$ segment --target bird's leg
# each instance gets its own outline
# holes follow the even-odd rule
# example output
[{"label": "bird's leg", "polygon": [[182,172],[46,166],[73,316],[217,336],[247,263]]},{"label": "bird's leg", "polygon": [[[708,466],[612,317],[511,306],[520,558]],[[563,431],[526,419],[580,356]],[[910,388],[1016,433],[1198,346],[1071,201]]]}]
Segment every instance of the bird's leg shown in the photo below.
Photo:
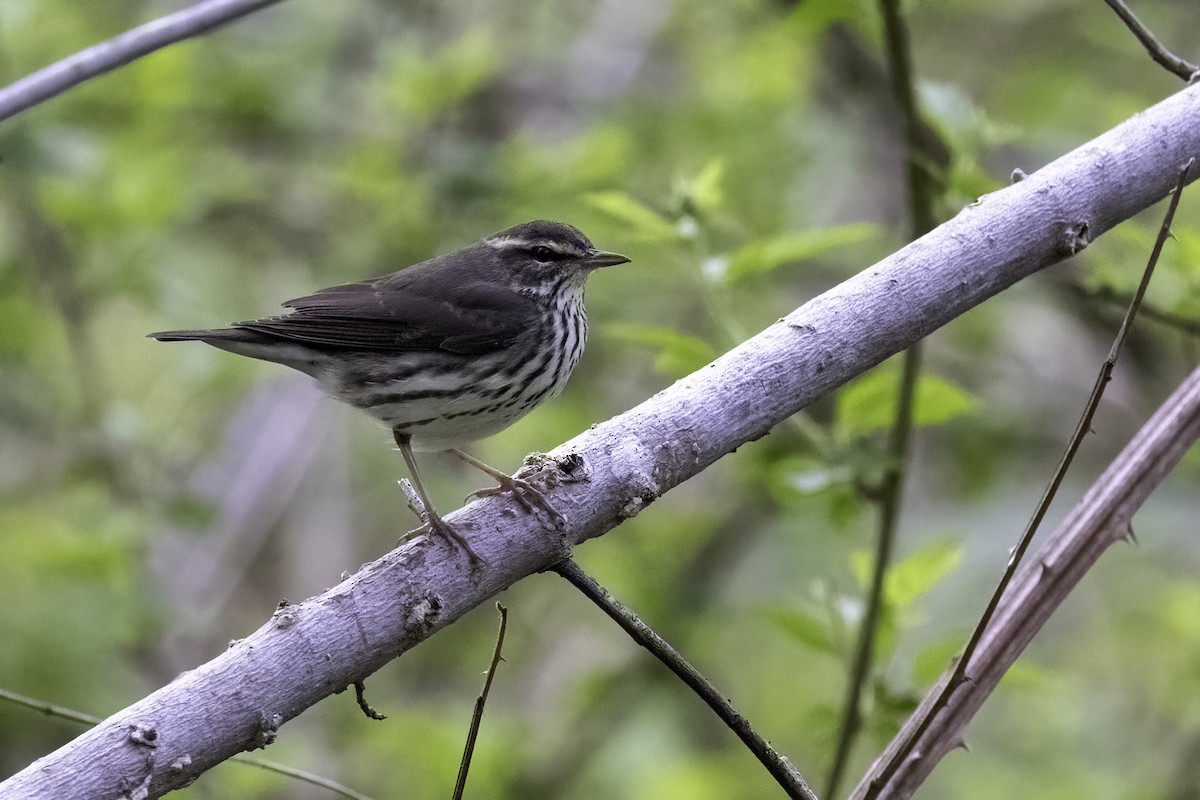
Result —
[{"label": "bird's leg", "polygon": [[484,564],[484,560],[476,553],[467,541],[448,523],[437,514],[423,485],[411,446],[410,436],[393,430],[395,440],[405,461],[413,481],[414,486],[423,506],[423,515],[425,526],[448,542],[459,545],[468,555],[473,564]]},{"label": "bird's leg", "polygon": [[554,507],[540,490],[527,481],[509,475],[490,466],[460,449],[452,449],[448,451],[470,465],[491,476],[499,483],[498,487],[481,489],[472,492],[468,497],[485,497],[505,493],[511,494],[516,502],[528,513],[540,510],[547,515],[554,529],[562,529],[566,523],[566,517]]}]

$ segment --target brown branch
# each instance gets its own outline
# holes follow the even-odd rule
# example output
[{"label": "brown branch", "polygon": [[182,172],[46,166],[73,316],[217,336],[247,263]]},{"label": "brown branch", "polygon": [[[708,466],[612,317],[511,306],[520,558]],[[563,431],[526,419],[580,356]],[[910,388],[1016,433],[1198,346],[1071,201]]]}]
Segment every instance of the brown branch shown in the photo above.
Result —
[{"label": "brown branch", "polygon": [[[1109,546],[1131,536],[1130,518],[1200,436],[1200,368],[1195,369],[1157,411],[1084,496],[1056,532],[1018,574],[971,661],[967,682],[960,684],[941,713],[907,746],[919,722],[927,718],[949,675],[936,685],[853,793],[852,800],[874,797],[909,797],[946,754],[961,744],[960,733],[1027,645]],[[886,783],[882,783],[884,765],[892,764],[902,745],[910,753]]]}]

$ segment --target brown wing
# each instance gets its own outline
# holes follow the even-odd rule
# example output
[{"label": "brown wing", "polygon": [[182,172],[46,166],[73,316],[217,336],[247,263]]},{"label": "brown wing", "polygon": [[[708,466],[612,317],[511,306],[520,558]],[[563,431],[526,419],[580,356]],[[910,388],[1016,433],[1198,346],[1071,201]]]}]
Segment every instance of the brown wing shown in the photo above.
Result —
[{"label": "brown wing", "polygon": [[379,279],[336,286],[283,303],[293,313],[240,323],[235,326],[281,339],[335,349],[392,351],[438,349],[465,354],[475,354],[503,348],[527,327],[537,308],[532,300],[496,283],[475,279],[467,269],[456,269],[439,258]]}]

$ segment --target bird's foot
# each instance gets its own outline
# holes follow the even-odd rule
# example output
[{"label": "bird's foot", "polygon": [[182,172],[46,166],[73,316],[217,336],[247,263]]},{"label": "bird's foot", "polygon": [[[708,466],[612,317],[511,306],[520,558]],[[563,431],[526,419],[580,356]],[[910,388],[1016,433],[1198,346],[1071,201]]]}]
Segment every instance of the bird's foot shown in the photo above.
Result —
[{"label": "bird's foot", "polygon": [[402,479],[397,482],[405,495],[410,509],[419,516],[424,524],[401,539],[401,543],[406,542],[418,533],[425,531],[438,535],[451,546],[459,546],[467,553],[473,565],[481,565],[487,563],[471,547],[464,537],[460,534],[425,502],[421,492],[406,479]]},{"label": "bird's foot", "polygon": [[567,518],[552,505],[542,491],[524,479],[503,475],[495,475],[499,485],[495,487],[476,490],[468,495],[468,500],[477,497],[487,497],[505,494],[509,494],[526,513],[541,514],[549,523],[552,530],[561,530],[566,526]]},{"label": "bird's foot", "polygon": [[460,547],[468,556],[473,566],[481,566],[487,563],[482,557],[477,554],[466,539],[452,526],[436,514],[425,514],[425,524],[421,527],[440,537],[450,545]]}]

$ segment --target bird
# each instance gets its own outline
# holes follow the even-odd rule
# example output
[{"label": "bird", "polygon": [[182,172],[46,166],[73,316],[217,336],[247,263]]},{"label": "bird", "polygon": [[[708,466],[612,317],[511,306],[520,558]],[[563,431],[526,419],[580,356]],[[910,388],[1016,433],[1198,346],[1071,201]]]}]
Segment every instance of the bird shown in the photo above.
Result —
[{"label": "bird", "polygon": [[626,256],[597,249],[579,229],[561,222],[534,220],[494,233],[463,249],[428,259],[384,276],[330,287],[283,303],[284,313],[213,329],[159,331],[147,336],[160,341],[199,341],[232,353],[284,365],[313,377],[324,392],[375,417],[390,428],[419,496],[424,528],[463,548],[474,564],[482,561],[466,539],[437,513],[420,476],[414,452],[449,452],[495,479],[499,485],[472,494],[510,493],[526,512],[544,511],[558,528],[565,520],[534,485],[491,467],[460,448],[507,428],[541,403],[559,395],[583,352],[588,330],[584,299],[585,281],[594,270],[630,262]]}]

